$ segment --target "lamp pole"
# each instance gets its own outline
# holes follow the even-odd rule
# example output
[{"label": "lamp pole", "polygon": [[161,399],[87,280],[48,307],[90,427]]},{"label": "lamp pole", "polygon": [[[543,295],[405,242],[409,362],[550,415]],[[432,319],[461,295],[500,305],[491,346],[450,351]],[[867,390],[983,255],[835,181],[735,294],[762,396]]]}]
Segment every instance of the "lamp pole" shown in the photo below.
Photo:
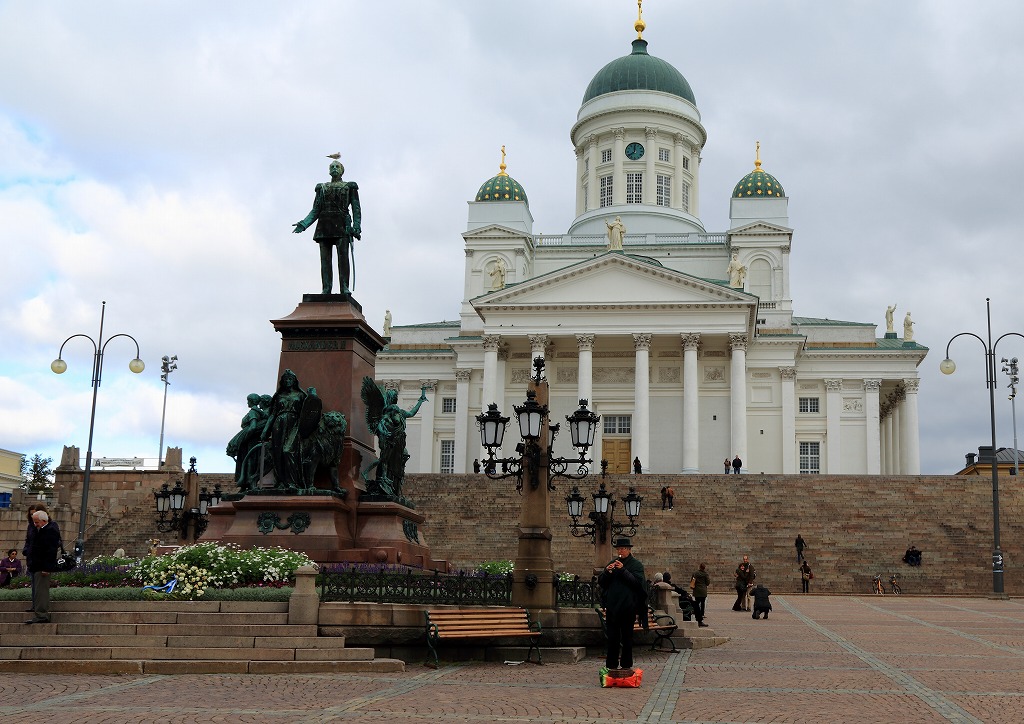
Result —
[{"label": "lamp pole", "polygon": [[164,449],[163,445],[165,424],[167,396],[169,383],[169,375],[177,369],[177,355],[168,357],[166,355],[162,357],[161,372],[161,380],[165,385],[163,401],[158,460],[158,469],[163,468],[164,459],[163,457]]},{"label": "lamp pole", "polygon": [[138,341],[129,334],[117,334],[104,341],[103,332],[105,313],[105,300],[101,307],[101,318],[98,336],[96,340],[85,334],[76,334],[65,339],[60,348],[58,356],[51,364],[51,370],[58,375],[66,371],[67,365],[62,358],[64,346],[72,339],[82,336],[93,344],[94,350],[92,377],[92,398],[85,469],[83,482],[79,529],[74,551],[74,555],[77,561],[81,562],[84,552],[84,541],[92,458],[92,448],[94,432],[97,395],[101,382],[103,359],[106,345],[118,337],[126,337],[136,344],[136,357],[129,362],[129,369],[137,374],[144,370],[145,364],[140,358]]},{"label": "lamp pole", "polygon": [[1008,375],[1010,381],[1008,386],[1011,392],[1008,398],[1011,402],[1012,423],[1013,431],[1014,463],[1011,475],[1018,475],[1019,463],[1018,457],[1019,453],[1017,439],[1015,408],[1015,398],[1019,381],[1018,357],[1014,357],[1009,360],[1003,357],[1002,362],[1004,366],[1001,370]]},{"label": "lamp pole", "polygon": [[998,343],[1007,336],[1016,336],[1024,338],[1024,334],[1017,332],[1007,332],[992,342],[990,297],[986,299],[987,340],[972,332],[961,332],[951,337],[947,344],[946,357],[940,364],[940,371],[947,376],[955,372],[956,366],[949,354],[950,345],[956,338],[967,335],[976,338],[983,344],[986,364],[986,385],[989,391],[990,415],[993,523],[993,551],[992,556],[993,594],[1001,598],[1005,597],[1004,588],[1004,568],[1000,542],[998,469],[995,457],[996,446],[995,390],[997,385],[996,372],[996,358],[995,353]]}]

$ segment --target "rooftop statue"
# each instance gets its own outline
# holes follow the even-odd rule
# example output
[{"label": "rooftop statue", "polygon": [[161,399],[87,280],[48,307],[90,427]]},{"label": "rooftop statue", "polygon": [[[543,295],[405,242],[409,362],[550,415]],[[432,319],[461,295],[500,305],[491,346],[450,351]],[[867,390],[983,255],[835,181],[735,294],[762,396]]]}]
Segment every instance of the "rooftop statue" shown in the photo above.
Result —
[{"label": "rooftop statue", "polygon": [[897,305],[894,304],[887,307],[885,314],[886,326],[886,333],[894,333],[894,314]]},{"label": "rooftop statue", "polygon": [[294,233],[302,233],[316,220],[317,224],[313,238],[320,246],[322,294],[332,294],[333,274],[332,249],[337,248],[340,294],[349,296],[354,285],[354,272],[350,283],[350,266],[349,261],[353,239],[361,239],[361,212],[357,183],[342,181],[344,167],[333,154],[329,170],[331,182],[316,184],[313,208],[305,218],[294,224]]},{"label": "rooftop statue", "polygon": [[[378,439],[380,458],[365,469],[362,474],[369,494],[399,501],[402,497],[401,490],[404,479],[405,466],[410,457],[406,445],[406,421],[415,415],[426,400],[426,387],[421,388],[421,394],[416,404],[408,411],[401,409],[397,403],[397,391],[381,389],[370,376],[363,378],[361,396],[366,408],[366,419],[369,429]],[[375,478],[371,480],[368,476],[376,468]]]},{"label": "rooftop statue", "polygon": [[908,310],[904,320],[904,341],[913,341],[914,334],[913,329],[914,322],[911,318],[911,314]]},{"label": "rooftop statue", "polygon": [[739,262],[737,252],[733,252],[731,260],[727,268],[727,272],[729,275],[729,287],[743,289],[744,281],[747,271],[747,267]]},{"label": "rooftop statue", "polygon": [[623,240],[627,230],[620,217],[616,216],[613,222],[605,222],[608,229],[607,234],[609,241],[609,250],[614,251],[619,251],[623,250]]}]

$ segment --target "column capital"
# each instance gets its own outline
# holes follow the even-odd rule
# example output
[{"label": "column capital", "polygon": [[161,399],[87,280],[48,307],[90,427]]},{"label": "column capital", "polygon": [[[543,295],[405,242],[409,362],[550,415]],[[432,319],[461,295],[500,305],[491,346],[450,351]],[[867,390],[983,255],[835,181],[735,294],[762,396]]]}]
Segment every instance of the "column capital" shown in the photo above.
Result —
[{"label": "column capital", "polygon": [[797,371],[795,367],[789,367],[783,366],[779,368],[782,379],[787,380],[795,380],[797,376]]},{"label": "column capital", "polygon": [[741,350],[744,351],[747,349],[748,341],[748,337],[744,332],[743,334],[729,333],[729,338],[730,350],[737,351]]},{"label": "column capital", "polygon": [[673,136],[674,144],[677,146],[682,146],[687,139],[685,135],[681,133],[674,133]]},{"label": "column capital", "polygon": [[432,391],[436,388],[438,381],[437,379],[421,379],[420,384],[421,388]]},{"label": "column capital", "polygon": [[584,140],[585,145],[589,148],[593,148],[597,146],[598,140],[598,136],[595,134],[589,134]]},{"label": "column capital", "polygon": [[827,392],[841,392],[843,383],[842,379],[825,379],[824,382]]},{"label": "column capital", "polygon": [[645,137],[648,142],[652,142],[657,139],[660,130],[656,127],[645,127]]},{"label": "column capital", "polygon": [[681,333],[681,338],[683,349],[696,351],[701,346],[701,335],[698,333]]},{"label": "column capital", "polygon": [[593,351],[595,336],[594,334],[575,334],[579,351]]},{"label": "column capital", "polygon": [[489,352],[496,351],[498,350],[501,342],[501,335],[482,335],[482,343],[485,350]]},{"label": "column capital", "polygon": [[548,336],[545,334],[529,334],[528,338],[531,347],[531,351],[535,353],[539,350],[542,355],[548,343]]},{"label": "column capital", "polygon": [[614,139],[618,141],[624,140],[625,132],[625,128],[622,127],[618,128],[612,129],[614,135]]},{"label": "column capital", "polygon": [[652,340],[652,334],[648,333],[635,333],[632,335],[634,342],[634,348],[638,351],[649,351]]},{"label": "column capital", "polygon": [[457,368],[454,372],[457,383],[467,383],[470,381],[472,373],[472,369],[462,368]]},{"label": "column capital", "polygon": [[385,390],[400,391],[400,380],[396,379],[385,379],[380,381],[380,383]]},{"label": "column capital", "polygon": [[880,379],[863,379],[864,390],[877,393],[880,389],[882,380]]},{"label": "column capital", "polygon": [[902,380],[907,394],[917,394],[919,389],[920,383],[920,378],[906,378]]}]

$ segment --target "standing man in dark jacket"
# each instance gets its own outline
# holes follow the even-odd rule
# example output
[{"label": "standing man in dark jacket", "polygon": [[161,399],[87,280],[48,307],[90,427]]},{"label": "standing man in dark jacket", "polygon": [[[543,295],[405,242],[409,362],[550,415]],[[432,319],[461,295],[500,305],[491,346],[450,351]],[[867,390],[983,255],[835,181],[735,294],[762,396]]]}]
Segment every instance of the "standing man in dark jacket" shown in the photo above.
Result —
[{"label": "standing man in dark jacket", "polygon": [[704,624],[706,600],[708,593],[708,588],[711,583],[710,577],[706,570],[706,563],[700,563],[698,570],[693,573],[691,579],[692,581],[693,595],[695,602],[695,616],[698,622],[698,627],[707,627],[706,622]]},{"label": "standing man in dark jacket", "polygon": [[742,563],[737,568],[735,574],[735,586],[737,593],[737,598],[732,610],[737,611],[749,610],[746,605],[746,597],[748,586],[753,583],[756,577],[754,567],[750,564],[748,555],[744,555]]},{"label": "standing man in dark jacket", "polygon": [[738,452],[732,461],[732,465],[734,474],[741,474],[742,462]]},{"label": "standing man in dark jacket", "polygon": [[27,624],[50,622],[49,602],[50,574],[57,569],[56,561],[61,542],[61,535],[58,525],[50,520],[46,512],[37,510],[32,516],[32,521],[36,529],[27,562],[27,569],[32,574],[34,586],[34,617],[26,621]]},{"label": "standing man in dark jacket", "polygon": [[618,557],[609,563],[599,577],[598,581],[604,596],[608,642],[606,665],[608,669],[633,669],[632,639],[634,623],[637,619],[638,612],[642,612],[641,622],[646,629],[647,620],[646,607],[645,575],[643,564],[631,555],[632,544],[629,538],[618,538],[614,543]]}]

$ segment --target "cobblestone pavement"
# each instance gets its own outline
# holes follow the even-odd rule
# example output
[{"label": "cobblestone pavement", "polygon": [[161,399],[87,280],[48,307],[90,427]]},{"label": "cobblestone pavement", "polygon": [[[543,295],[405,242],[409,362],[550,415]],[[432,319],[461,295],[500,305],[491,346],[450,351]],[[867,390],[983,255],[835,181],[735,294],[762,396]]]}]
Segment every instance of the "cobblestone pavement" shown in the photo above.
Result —
[{"label": "cobblestone pavement", "polygon": [[412,663],[404,673],[379,675],[187,675],[107,676],[7,675],[0,679],[0,718],[6,724],[29,722],[204,722],[482,723],[487,722],[853,722],[1024,722],[1024,600],[1001,601],[955,598],[774,596],[774,610],[767,622],[730,610],[732,597],[719,595],[709,598],[708,619],[716,631],[733,638],[721,647],[670,654],[643,652],[637,660],[645,675],[640,689],[600,689],[596,676],[601,662],[593,657],[581,663],[508,666],[500,663],[447,665],[436,671]]}]

